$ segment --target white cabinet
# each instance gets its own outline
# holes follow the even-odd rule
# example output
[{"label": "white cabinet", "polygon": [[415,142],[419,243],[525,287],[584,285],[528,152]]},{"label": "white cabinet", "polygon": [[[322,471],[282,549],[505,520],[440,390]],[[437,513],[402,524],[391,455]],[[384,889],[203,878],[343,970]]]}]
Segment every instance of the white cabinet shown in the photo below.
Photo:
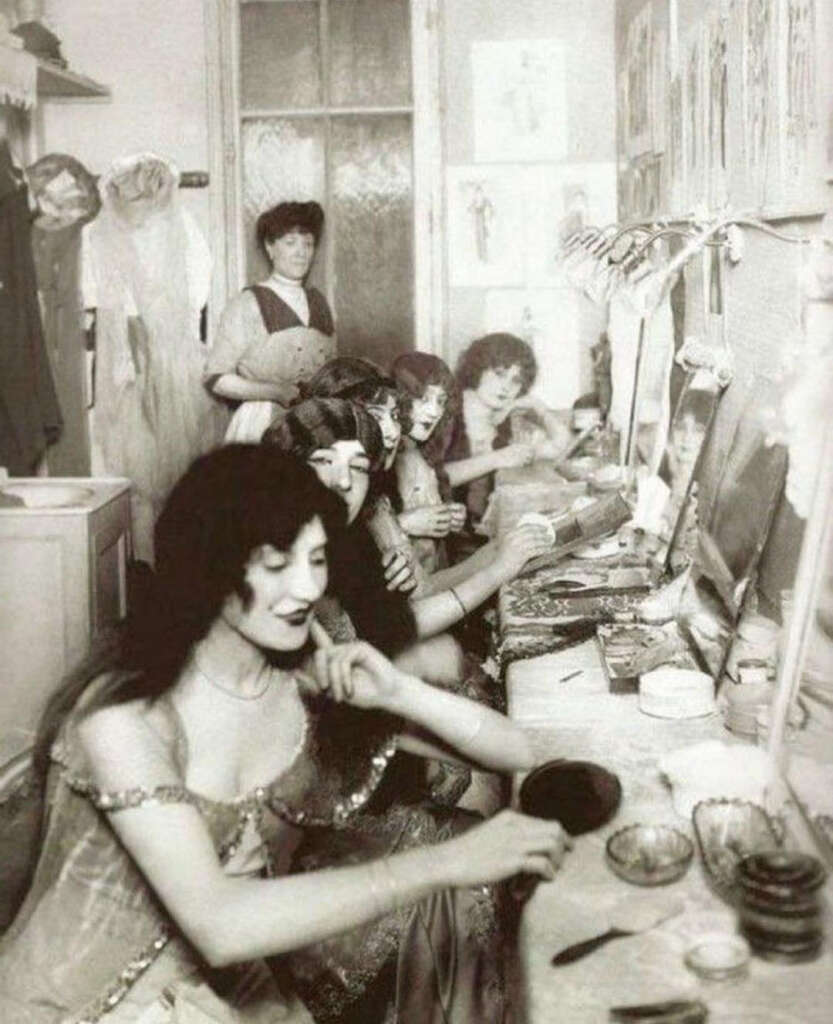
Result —
[{"label": "white cabinet", "polygon": [[[127,610],[126,572],[130,551],[130,518],[129,481],[120,479],[57,478],[9,479],[0,487],[0,766],[29,745],[44,704],[64,676],[87,655],[93,643],[111,626],[123,619]],[[24,500],[26,505],[8,506],[14,500]]]}]

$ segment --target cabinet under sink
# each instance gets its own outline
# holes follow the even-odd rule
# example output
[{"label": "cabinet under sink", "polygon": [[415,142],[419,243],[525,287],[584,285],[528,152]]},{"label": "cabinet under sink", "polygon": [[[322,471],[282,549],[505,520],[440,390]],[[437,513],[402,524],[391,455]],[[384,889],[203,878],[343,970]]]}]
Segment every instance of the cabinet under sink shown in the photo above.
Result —
[{"label": "cabinet under sink", "polygon": [[107,629],[123,619],[127,611],[127,566],[130,556],[130,482],[119,478],[7,478],[0,483],[0,723],[0,766],[30,746],[40,713],[64,675],[73,669]]}]

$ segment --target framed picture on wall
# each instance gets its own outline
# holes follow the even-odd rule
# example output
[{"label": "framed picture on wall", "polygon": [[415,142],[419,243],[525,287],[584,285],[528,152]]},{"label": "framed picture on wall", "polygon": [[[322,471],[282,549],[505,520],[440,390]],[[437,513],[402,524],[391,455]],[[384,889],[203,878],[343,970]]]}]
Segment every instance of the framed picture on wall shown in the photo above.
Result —
[{"label": "framed picture on wall", "polygon": [[522,285],[525,277],[524,225],[522,196],[518,196],[518,178],[523,172],[521,168],[490,165],[449,166],[447,174],[448,232],[448,250],[451,285],[459,287],[482,287]]},{"label": "framed picture on wall", "polygon": [[729,146],[729,75],[728,56],[729,50],[728,21],[720,8],[712,8],[705,23],[706,95],[704,103],[705,123],[705,148],[704,159],[706,174],[707,194],[710,208],[717,209],[725,205],[728,198]]},{"label": "framed picture on wall", "polygon": [[627,111],[625,148],[628,156],[635,157],[652,149],[652,126],[654,122],[652,4],[645,4],[632,20],[628,28],[625,63],[627,82]]},{"label": "framed picture on wall", "polygon": [[685,206],[689,211],[702,203],[705,198],[705,153],[704,120],[705,85],[704,33],[702,21],[690,28],[685,35],[681,46],[683,113],[683,155],[685,190]]},{"label": "framed picture on wall", "polygon": [[778,142],[776,70],[776,33],[778,21],[778,4],[770,0],[745,0],[743,15],[742,62],[744,150],[744,167],[749,195],[735,198],[760,208],[772,199],[772,174],[779,170],[779,161],[774,149]]},{"label": "framed picture on wall", "polygon": [[568,125],[564,44],[558,39],[504,40],[473,43],[471,53],[474,121],[475,153],[477,162],[513,162],[529,160],[560,160],[567,155]]}]

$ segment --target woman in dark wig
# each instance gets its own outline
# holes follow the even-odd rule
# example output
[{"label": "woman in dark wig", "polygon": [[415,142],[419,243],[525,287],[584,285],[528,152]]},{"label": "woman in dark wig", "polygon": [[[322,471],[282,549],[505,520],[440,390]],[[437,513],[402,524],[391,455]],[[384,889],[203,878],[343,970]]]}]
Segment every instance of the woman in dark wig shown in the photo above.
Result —
[{"label": "woman in dark wig", "polygon": [[257,441],[276,416],[298,396],[298,386],[335,354],[334,322],[325,298],[318,290],[305,284],[323,230],[324,214],[318,202],[281,202],[259,216],[256,229],[258,243],[271,262],[273,272],[266,280],[243,290],[224,309],[205,375],[205,383],[217,396],[238,404],[225,436],[227,441]]},{"label": "woman in dark wig", "polygon": [[[543,403],[530,397],[529,392],[537,377],[538,367],[532,348],[522,339],[507,333],[492,333],[472,342],[459,358],[456,377],[461,396],[458,412],[447,436],[444,455],[447,477],[455,497],[467,506],[470,527],[476,527],[484,512],[493,486],[493,474],[497,469],[526,465],[535,459],[557,456],[569,441],[569,431]],[[524,408],[538,422],[527,441],[513,438],[511,412]]]},{"label": "woman in dark wig", "polygon": [[459,393],[454,377],[448,367],[440,358],[427,353],[409,352],[394,359],[390,372],[400,392],[402,403],[402,443],[395,465],[399,495],[402,507],[399,520],[406,533],[412,537],[419,562],[428,574],[447,565],[444,538],[465,525],[465,507],[450,500],[450,490],[443,466],[445,435],[458,409]]},{"label": "woman in dark wig", "polygon": [[0,1016],[5,1024],[61,1024],[70,1020],[125,1024],[142,1021],[258,1024],[286,1017],[286,971],[316,1022],[498,1021],[502,1019],[501,955],[492,884],[521,871],[551,879],[567,844],[560,826],[507,811],[473,828],[471,816],[394,806],[373,817],[367,805],[395,748],[409,745],[412,728],[469,758],[506,773],[529,769],[533,761],[524,733],[500,715],[406,675],[366,643],[331,646],[312,614],[328,583],[327,545],[343,526],[343,505],[298,461],[266,446],[231,445],[198,459],[176,485],[157,524],[157,591],[118,657],[78,676],[54,701],[38,740],[38,762],[49,774],[43,848],[28,897],[0,947]]}]

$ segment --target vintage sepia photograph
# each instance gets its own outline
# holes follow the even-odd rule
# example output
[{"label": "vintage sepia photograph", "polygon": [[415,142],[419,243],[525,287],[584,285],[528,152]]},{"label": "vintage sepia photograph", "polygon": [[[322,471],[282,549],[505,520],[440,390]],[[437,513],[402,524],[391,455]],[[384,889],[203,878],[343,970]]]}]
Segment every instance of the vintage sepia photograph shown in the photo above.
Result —
[{"label": "vintage sepia photograph", "polygon": [[808,0],[0,0],[0,1024],[830,1024],[833,1005],[833,2]]}]

